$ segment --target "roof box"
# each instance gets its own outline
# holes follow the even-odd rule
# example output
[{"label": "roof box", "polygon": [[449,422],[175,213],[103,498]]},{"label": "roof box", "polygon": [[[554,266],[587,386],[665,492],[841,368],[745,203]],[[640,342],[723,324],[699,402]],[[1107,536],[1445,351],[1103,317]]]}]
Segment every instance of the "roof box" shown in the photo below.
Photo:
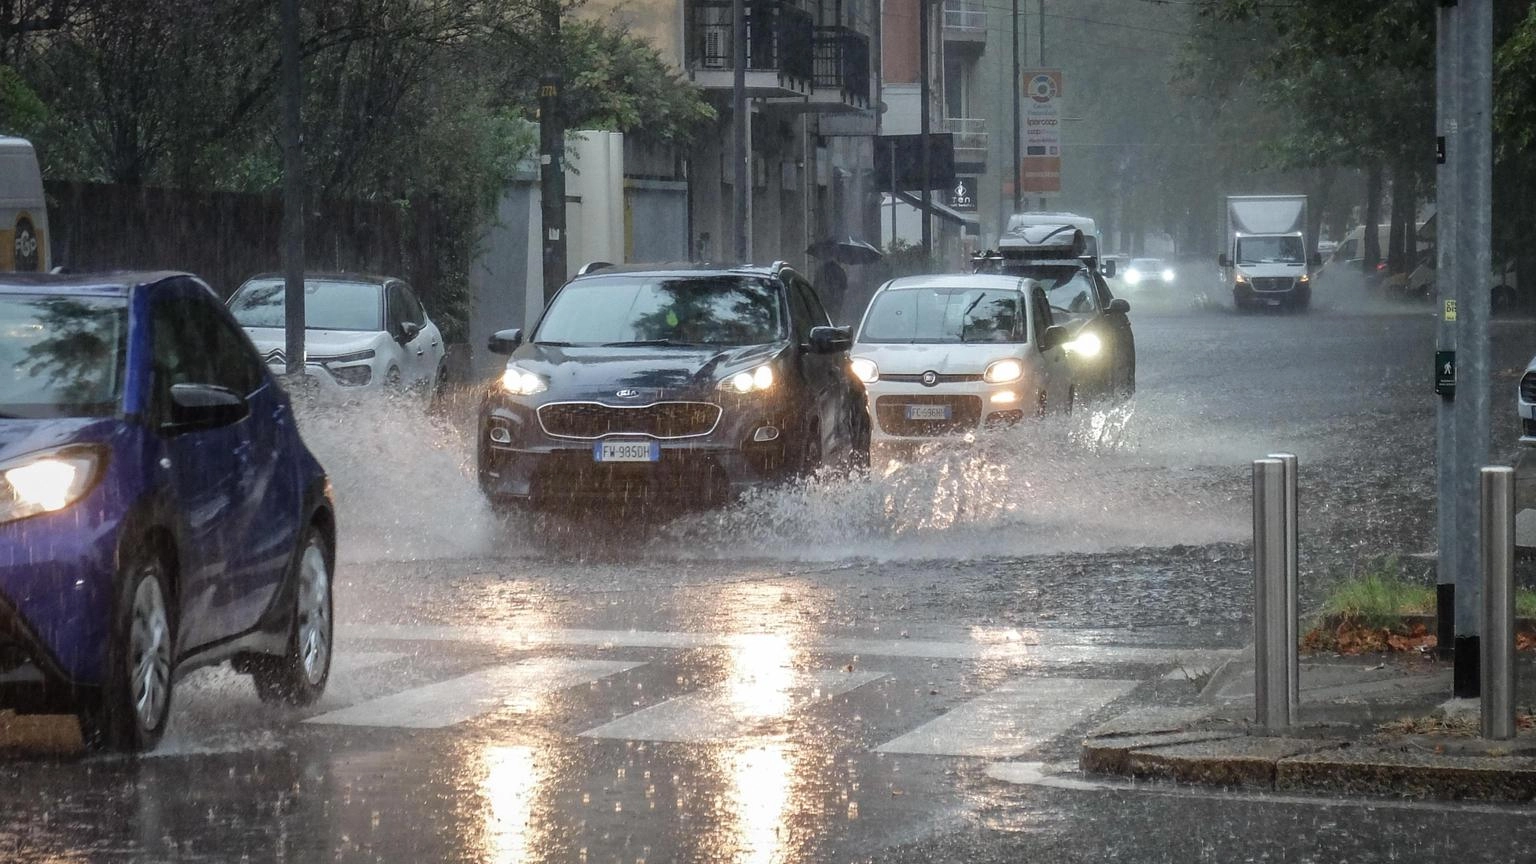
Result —
[{"label": "roof box", "polygon": [[1007,258],[1054,259],[1076,259],[1088,255],[1086,240],[1082,231],[1069,224],[1037,225],[1017,226],[999,239],[999,251]]}]

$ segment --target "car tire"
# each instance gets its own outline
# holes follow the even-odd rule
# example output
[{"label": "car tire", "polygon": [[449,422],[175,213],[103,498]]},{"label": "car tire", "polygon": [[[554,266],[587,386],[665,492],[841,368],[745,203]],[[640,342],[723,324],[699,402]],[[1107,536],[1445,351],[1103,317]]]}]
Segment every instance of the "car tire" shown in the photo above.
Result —
[{"label": "car tire", "polygon": [[330,543],[318,526],[312,525],[307,528],[291,577],[293,586],[293,606],[284,655],[260,657],[252,662],[250,670],[259,698],[268,704],[284,704],[300,707],[312,704],[322,695],[328,681],[334,641],[334,616],[332,578],[334,555]]},{"label": "car tire", "polygon": [[857,410],[851,424],[851,438],[847,464],[850,473],[855,474],[867,473],[871,468],[872,431],[867,411]]},{"label": "car tire", "polygon": [[386,393],[393,395],[402,392],[402,373],[398,367],[390,366],[386,372],[383,379],[383,387]]},{"label": "car tire", "polygon": [[439,362],[437,370],[433,376],[428,398],[428,410],[434,412],[442,412],[446,406],[447,384],[447,370],[445,362]]},{"label": "car tire", "polygon": [[168,720],[174,683],[174,655],[176,620],[171,602],[170,571],[166,555],[151,542],[130,554],[120,569],[109,634],[106,670],[99,695],[79,715],[82,737],[88,749],[127,752],[149,752],[159,743]]},{"label": "car tire", "polygon": [[823,455],[819,422],[812,420],[802,434],[797,445],[796,457],[793,463],[795,477],[812,477],[823,464]]}]

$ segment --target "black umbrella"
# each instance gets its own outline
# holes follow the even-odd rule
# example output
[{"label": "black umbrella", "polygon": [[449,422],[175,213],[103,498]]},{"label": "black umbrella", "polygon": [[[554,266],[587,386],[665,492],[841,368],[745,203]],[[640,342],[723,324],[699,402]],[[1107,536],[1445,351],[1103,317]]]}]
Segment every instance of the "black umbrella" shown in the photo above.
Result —
[{"label": "black umbrella", "polygon": [[883,253],[876,247],[850,236],[843,239],[826,239],[815,242],[807,248],[806,253],[814,257],[825,260],[829,259],[845,265],[864,265],[876,263],[883,258]]}]

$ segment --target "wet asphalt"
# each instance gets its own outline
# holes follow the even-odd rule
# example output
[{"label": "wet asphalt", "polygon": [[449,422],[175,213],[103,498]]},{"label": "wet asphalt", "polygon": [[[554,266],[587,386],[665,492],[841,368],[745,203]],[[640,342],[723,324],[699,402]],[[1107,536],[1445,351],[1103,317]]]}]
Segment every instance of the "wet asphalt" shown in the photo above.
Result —
[{"label": "wet asphalt", "polygon": [[[1194,703],[1202,677],[1246,642],[1251,616],[1247,460],[1286,448],[1302,459],[1304,602],[1314,606],[1330,581],[1383,555],[1433,552],[1433,322],[1426,309],[1322,299],[1311,315],[1250,315],[1182,308],[1135,312],[1140,392],[1131,409],[1091,410],[1004,436],[878,465],[871,479],[828,478],[759,496],[727,511],[632,525],[605,520],[497,518],[485,511],[464,472],[468,454],[455,423],[398,420],[391,414],[310,417],[305,432],[335,477],[344,524],[338,581],[338,662],[325,700],[302,713],[262,707],[248,683],[228,670],[201,670],[182,681],[165,744],[145,758],[81,755],[68,720],[0,716],[0,862],[674,862],[1514,861],[1529,857],[1536,826],[1530,807],[1292,798],[1159,786],[1056,782],[1016,785],[987,776],[998,761],[1041,763],[1041,775],[1071,781],[1076,741],[1092,725],[1144,706]],[[1494,324],[1495,450],[1502,461],[1517,458],[1513,385],[1536,346],[1536,321]]]}]

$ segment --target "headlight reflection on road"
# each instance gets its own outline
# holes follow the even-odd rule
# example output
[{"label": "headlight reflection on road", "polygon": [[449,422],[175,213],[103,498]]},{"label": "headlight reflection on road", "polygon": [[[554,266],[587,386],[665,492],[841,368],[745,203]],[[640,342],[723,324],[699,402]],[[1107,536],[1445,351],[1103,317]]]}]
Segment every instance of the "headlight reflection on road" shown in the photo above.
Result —
[{"label": "headlight reflection on road", "polygon": [[481,756],[485,773],[481,789],[487,808],[484,827],[484,860],[496,864],[517,864],[541,857],[550,850],[540,850],[538,841],[543,829],[535,819],[534,810],[536,795],[545,778],[532,747],[521,745],[489,746]]},{"label": "headlight reflection on road", "polygon": [[775,634],[745,634],[735,638],[727,685],[731,708],[738,718],[756,720],[782,717],[791,707],[790,689],[794,682],[795,671],[792,664],[794,652],[787,636]]},{"label": "headlight reflection on road", "polygon": [[790,802],[794,768],[787,746],[779,741],[735,751],[728,756],[726,762],[730,775],[737,819],[733,860],[739,864],[765,864],[787,860],[782,848],[789,834],[784,825],[787,808]]}]

